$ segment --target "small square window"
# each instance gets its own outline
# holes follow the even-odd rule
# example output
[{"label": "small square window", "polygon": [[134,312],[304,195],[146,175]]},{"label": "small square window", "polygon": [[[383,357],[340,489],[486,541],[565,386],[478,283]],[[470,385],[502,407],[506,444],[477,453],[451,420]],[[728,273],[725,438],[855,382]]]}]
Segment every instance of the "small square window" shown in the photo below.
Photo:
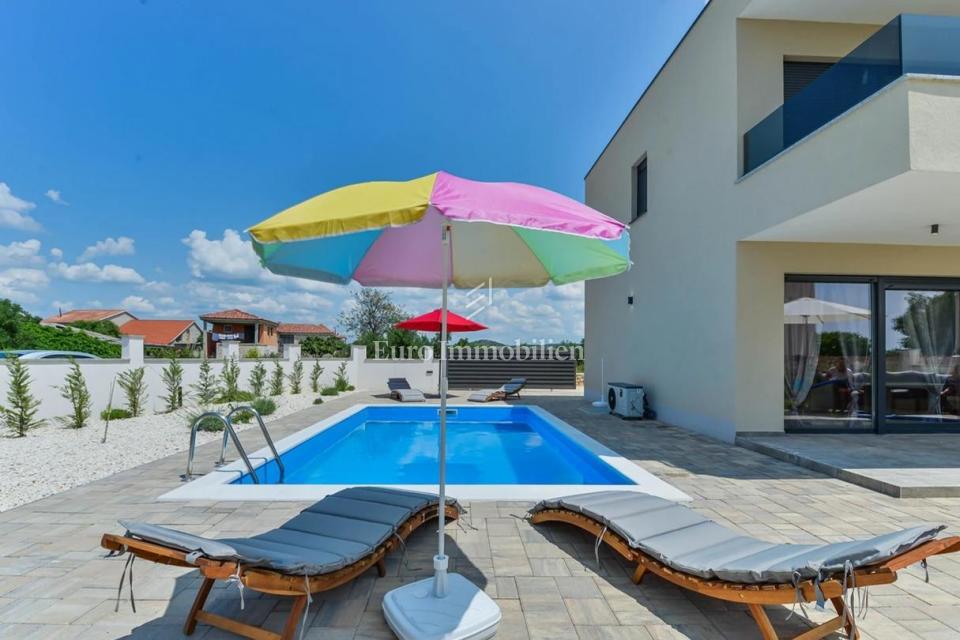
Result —
[{"label": "small square window", "polygon": [[633,180],[634,184],[634,196],[632,222],[647,212],[648,202],[648,182],[647,159],[645,156],[634,168]]},{"label": "small square window", "polygon": [[223,332],[226,333],[232,333],[233,331],[233,325],[227,324],[223,326]]}]

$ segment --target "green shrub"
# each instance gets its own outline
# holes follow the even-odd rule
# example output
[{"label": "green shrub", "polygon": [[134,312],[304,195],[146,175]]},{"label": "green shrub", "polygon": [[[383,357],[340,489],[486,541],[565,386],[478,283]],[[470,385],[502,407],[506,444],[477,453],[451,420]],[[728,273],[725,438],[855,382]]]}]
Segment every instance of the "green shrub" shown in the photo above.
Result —
[{"label": "green shrub", "polygon": [[258,397],[262,395],[265,387],[267,374],[265,366],[262,362],[257,362],[252,369],[249,378],[249,385],[253,394]]},{"label": "green shrub", "polygon": [[229,402],[239,400],[238,395],[240,394],[239,381],[241,373],[240,365],[235,358],[229,358],[224,363],[220,376],[222,384],[219,402]]},{"label": "green shrub", "polygon": [[355,386],[351,384],[347,386],[346,391],[353,391],[355,390]]},{"label": "green shrub", "polygon": [[194,392],[197,400],[202,406],[206,406],[214,402],[220,393],[219,385],[216,378],[213,373],[208,359],[204,359],[200,364],[198,378],[197,382],[190,387]]},{"label": "green shrub", "polygon": [[277,407],[275,402],[268,398],[258,398],[251,403],[251,406],[262,416],[267,416],[275,412]]},{"label": "green shrub", "polygon": [[319,361],[315,361],[310,373],[310,380],[311,390],[314,394],[319,392],[319,381],[323,371]]},{"label": "green shrub", "polygon": [[[223,421],[213,416],[208,416],[203,418],[197,427],[197,430],[209,432],[218,432],[224,429]],[[187,425],[191,429],[196,421],[203,412],[198,412],[188,416]]]},{"label": "green shrub", "polygon": [[303,372],[303,362],[299,358],[292,366],[288,379],[290,384],[290,390],[291,394],[298,394],[301,392]]},{"label": "green shrub", "polygon": [[224,394],[218,397],[216,401],[219,403],[244,403],[253,401],[256,397],[252,392],[241,390],[237,390],[231,397]]},{"label": "green shrub", "polygon": [[118,326],[109,320],[99,320],[95,321],[85,320],[71,322],[68,326],[101,334],[119,338],[121,334]]},{"label": "green shrub", "polygon": [[270,384],[270,395],[275,396],[281,395],[284,390],[284,373],[281,365],[279,361],[275,362],[274,370],[271,375]]},{"label": "green shrub", "polygon": [[17,358],[7,359],[9,380],[6,401],[6,407],[0,408],[5,425],[18,437],[24,437],[28,430],[41,426],[46,422],[36,417],[41,403],[29,393],[31,380],[26,366]]},{"label": "green shrub", "polygon": [[133,414],[129,410],[121,408],[114,408],[112,409],[104,409],[100,414],[101,420],[116,420],[132,418]]},{"label": "green shrub", "polygon": [[161,398],[164,403],[166,411],[171,412],[183,406],[183,394],[182,390],[183,376],[183,368],[174,357],[162,371],[161,378],[167,393]]},{"label": "green shrub", "polygon": [[240,410],[235,413],[231,416],[231,422],[239,424],[244,424],[250,422],[253,418],[253,414],[249,411],[244,410]]},{"label": "green shrub", "polygon": [[311,336],[304,339],[301,343],[302,354],[318,357],[326,356],[341,357],[348,355],[350,349],[341,337],[335,336]]},{"label": "green shrub", "polygon": [[338,389],[334,386],[329,386],[331,387],[326,387],[321,390],[320,393],[323,396],[335,396],[339,394]]},{"label": "green shrub", "polygon": [[244,353],[244,358],[251,359],[259,359],[260,355],[258,348],[250,348]]},{"label": "green shrub", "polygon": [[346,374],[347,364],[346,362],[342,362],[335,373],[334,386],[339,392],[347,391],[350,384]]},{"label": "green shrub", "polygon": [[58,387],[61,397],[69,401],[71,408],[71,414],[59,419],[61,423],[70,428],[80,428],[86,426],[91,414],[92,400],[81,370],[77,362],[71,358],[71,368],[66,377],[63,385]]},{"label": "green shrub", "polygon": [[324,402],[323,398],[318,396],[313,400],[313,404],[316,405],[324,404],[322,403]]},{"label": "green shrub", "polygon": [[145,369],[143,366],[120,373],[117,380],[126,397],[127,408],[134,417],[139,416],[142,412],[144,403],[146,402],[147,394],[146,386],[144,382]]},{"label": "green shrub", "polygon": [[102,340],[72,329],[48,326],[29,321],[20,323],[17,327],[15,342],[3,347],[11,349],[27,349],[77,351],[88,353],[104,358],[119,358],[121,354],[120,344]]}]

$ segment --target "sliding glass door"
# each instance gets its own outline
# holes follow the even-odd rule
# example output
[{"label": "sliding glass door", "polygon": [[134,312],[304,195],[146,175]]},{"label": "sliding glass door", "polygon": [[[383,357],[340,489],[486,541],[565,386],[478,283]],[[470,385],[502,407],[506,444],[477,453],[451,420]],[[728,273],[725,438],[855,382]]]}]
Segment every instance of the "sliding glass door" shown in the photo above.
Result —
[{"label": "sliding glass door", "polygon": [[881,431],[936,431],[960,426],[960,283],[949,286],[886,280],[884,284],[885,349],[883,399],[884,411]]},{"label": "sliding glass door", "polygon": [[784,328],[784,413],[785,429],[789,431],[869,431],[874,429],[874,407],[871,374],[873,363],[873,291],[871,282],[812,281],[788,281],[785,285],[783,316]]},{"label": "sliding glass door", "polygon": [[784,429],[791,432],[833,432],[874,431],[883,433],[960,431],[960,279],[927,280],[895,277],[789,276],[785,282],[783,315],[784,331]]}]

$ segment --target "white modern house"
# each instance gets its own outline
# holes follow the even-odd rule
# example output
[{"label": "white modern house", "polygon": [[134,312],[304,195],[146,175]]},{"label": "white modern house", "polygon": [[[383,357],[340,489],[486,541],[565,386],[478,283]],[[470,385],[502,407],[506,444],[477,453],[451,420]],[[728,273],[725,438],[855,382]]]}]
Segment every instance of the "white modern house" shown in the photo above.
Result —
[{"label": "white modern house", "polygon": [[587,395],[601,396],[600,358],[608,380],[643,384],[660,419],[728,441],[745,432],[916,432],[960,429],[960,13],[957,0],[714,0],[707,5],[586,175],[586,198],[589,205],[631,223],[633,269],[626,274],[586,283]]}]

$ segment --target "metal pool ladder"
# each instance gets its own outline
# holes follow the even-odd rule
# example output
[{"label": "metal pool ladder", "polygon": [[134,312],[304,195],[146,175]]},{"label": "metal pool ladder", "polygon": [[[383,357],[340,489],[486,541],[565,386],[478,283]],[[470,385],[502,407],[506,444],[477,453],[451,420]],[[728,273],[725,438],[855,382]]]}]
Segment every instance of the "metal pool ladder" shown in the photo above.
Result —
[{"label": "metal pool ladder", "polygon": [[256,418],[262,434],[279,468],[279,482],[283,483],[285,475],[285,470],[282,459],[278,453],[271,437],[259,412],[251,406],[246,405],[233,408],[227,415],[212,411],[203,413],[196,418],[192,424],[186,473],[184,477],[187,481],[193,477],[192,470],[196,447],[196,434],[201,423],[209,417],[221,421],[224,425],[224,432],[219,457],[215,465],[220,466],[224,464],[228,437],[231,439],[249,473],[252,482],[256,484],[260,483],[251,462],[236,433],[231,420],[234,415],[240,412],[248,412]]}]

